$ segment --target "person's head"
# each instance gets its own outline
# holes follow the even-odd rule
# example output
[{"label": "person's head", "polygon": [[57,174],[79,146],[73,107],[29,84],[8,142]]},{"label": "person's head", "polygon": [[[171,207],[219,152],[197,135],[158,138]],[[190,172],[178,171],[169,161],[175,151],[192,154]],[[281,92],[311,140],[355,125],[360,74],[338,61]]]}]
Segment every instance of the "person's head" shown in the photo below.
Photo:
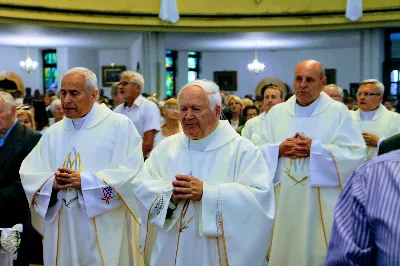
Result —
[{"label": "person's head", "polygon": [[22,94],[23,93],[19,90],[16,90],[14,93],[14,97],[15,99],[20,98],[21,98]]},{"label": "person's head", "polygon": [[34,117],[33,113],[29,111],[25,110],[18,110],[17,113],[17,117],[20,122],[20,123],[29,128],[31,128],[34,130],[36,129]]},{"label": "person's head", "polygon": [[364,112],[371,111],[377,109],[382,101],[384,92],[384,85],[379,81],[375,79],[368,79],[361,82],[357,93],[357,102],[358,108],[362,111],[366,111]]},{"label": "person's head", "polygon": [[39,90],[37,88],[34,92],[34,97],[38,99],[42,98]]},{"label": "person's head", "polygon": [[141,94],[141,91],[144,85],[144,80],[143,76],[139,73],[131,71],[125,71],[121,73],[119,85],[120,92],[122,96],[126,102],[131,102],[133,103],[136,98]]},{"label": "person's head", "polygon": [[268,113],[270,109],[277,104],[278,104],[284,101],[283,97],[283,93],[281,89],[276,85],[272,84],[269,84],[264,86],[261,90],[261,94],[262,94],[264,101],[263,99],[264,105],[263,103],[264,112]]},{"label": "person's head", "polygon": [[102,98],[104,95],[104,89],[100,89],[99,92],[99,94]]},{"label": "person's head", "polygon": [[336,101],[341,102],[343,101],[343,89],[335,84],[328,84],[330,85],[326,85],[323,90],[326,94]]},{"label": "person's head", "polygon": [[61,79],[61,100],[64,113],[67,118],[74,119],[82,117],[86,115],[91,109],[93,105],[96,101],[98,96],[97,81],[96,75],[93,72],[86,68],[80,67],[76,67],[69,70]]},{"label": "person's head", "polygon": [[30,87],[26,87],[25,90],[25,95],[27,96],[31,96],[31,88]]},{"label": "person's head", "polygon": [[217,126],[221,115],[221,104],[222,100],[219,91],[218,85],[211,81],[207,80],[195,80],[185,85],[179,93],[178,95],[179,113],[179,117],[183,131],[188,138],[193,139],[202,139],[212,133]]},{"label": "person's head", "polygon": [[391,101],[387,99],[388,100],[385,100],[383,105],[390,111],[393,109]]},{"label": "person's head", "polygon": [[167,120],[179,120],[178,107],[178,100],[174,98],[169,98],[164,104],[162,108],[163,112],[163,117]]},{"label": "person's head", "polygon": [[255,117],[258,116],[259,112],[258,108],[254,105],[249,105],[245,107],[243,111],[243,115],[246,121],[250,120],[250,119]]},{"label": "person's head", "polygon": [[234,96],[230,98],[229,103],[228,105],[231,112],[234,113],[240,113],[243,109],[243,102],[238,96]]},{"label": "person's head", "polygon": [[46,95],[43,99],[46,107],[50,105],[51,103],[50,98],[47,96]]},{"label": "person's head", "polygon": [[6,92],[2,91],[0,91],[0,136],[4,136],[6,132],[10,129],[15,122],[17,117],[17,112],[16,107],[14,104],[14,99],[12,95]]},{"label": "person's head", "polygon": [[352,96],[348,96],[344,98],[343,103],[347,106],[349,110],[354,110],[355,101],[353,97]]},{"label": "person's head", "polygon": [[254,104],[252,100],[248,98],[243,98],[245,99],[242,99],[244,107],[251,105],[255,105]]},{"label": "person's head", "polygon": [[234,94],[229,94],[225,96],[224,101],[224,105],[228,107],[229,107],[229,103],[231,99],[231,98],[235,96]]},{"label": "person's head", "polygon": [[296,67],[294,73],[294,83],[293,85],[296,97],[297,103],[301,106],[307,106],[314,102],[320,95],[321,92],[326,84],[325,70],[323,65],[319,62],[314,60],[306,60],[299,63]]},{"label": "person's head", "polygon": [[54,117],[58,118],[62,118],[64,115],[63,109],[62,107],[62,103],[60,99],[57,99],[53,101],[50,106],[50,109],[53,114]]}]

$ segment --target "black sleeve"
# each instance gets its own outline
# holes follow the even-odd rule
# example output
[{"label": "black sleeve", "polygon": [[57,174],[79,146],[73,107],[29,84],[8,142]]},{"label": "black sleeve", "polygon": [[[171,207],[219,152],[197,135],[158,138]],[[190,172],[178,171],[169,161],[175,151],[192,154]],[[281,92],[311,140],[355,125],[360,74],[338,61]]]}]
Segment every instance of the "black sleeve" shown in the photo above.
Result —
[{"label": "black sleeve", "polygon": [[385,143],[385,141],[382,141],[379,146],[378,155],[378,156],[384,154],[385,153],[384,149]]}]

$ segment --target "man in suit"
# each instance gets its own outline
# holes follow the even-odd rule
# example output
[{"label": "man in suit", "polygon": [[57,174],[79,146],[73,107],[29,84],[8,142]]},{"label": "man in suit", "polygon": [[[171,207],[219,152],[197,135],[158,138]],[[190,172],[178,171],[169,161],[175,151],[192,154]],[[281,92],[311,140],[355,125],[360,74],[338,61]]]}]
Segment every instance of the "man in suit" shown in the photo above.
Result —
[{"label": "man in suit", "polygon": [[32,241],[34,231],[31,223],[30,210],[26,196],[20,180],[19,170],[22,162],[38,142],[41,135],[22,125],[17,119],[17,112],[13,97],[8,93],[0,91],[0,228],[11,228],[17,224],[23,224],[23,231],[21,234],[21,242],[19,247],[17,260],[14,261],[14,266],[29,265],[29,261],[31,257],[30,253],[33,248]]},{"label": "man in suit", "polygon": [[396,134],[396,135],[386,139],[380,143],[378,155],[382,155],[382,154],[390,152],[394,150],[400,149],[400,134]]}]

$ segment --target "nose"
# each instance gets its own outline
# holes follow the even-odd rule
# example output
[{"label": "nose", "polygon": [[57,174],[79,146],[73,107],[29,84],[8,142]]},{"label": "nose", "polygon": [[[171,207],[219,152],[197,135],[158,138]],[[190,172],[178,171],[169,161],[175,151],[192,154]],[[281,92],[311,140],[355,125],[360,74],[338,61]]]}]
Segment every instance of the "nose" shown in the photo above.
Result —
[{"label": "nose", "polygon": [[67,93],[64,97],[64,103],[71,103],[72,101],[71,102],[72,97]]},{"label": "nose", "polygon": [[185,114],[185,118],[187,119],[191,119],[193,116],[193,110],[192,112],[191,108],[188,108]]},{"label": "nose", "polygon": [[307,87],[307,82],[304,80],[302,80],[299,86],[301,87],[299,88],[303,88]]}]

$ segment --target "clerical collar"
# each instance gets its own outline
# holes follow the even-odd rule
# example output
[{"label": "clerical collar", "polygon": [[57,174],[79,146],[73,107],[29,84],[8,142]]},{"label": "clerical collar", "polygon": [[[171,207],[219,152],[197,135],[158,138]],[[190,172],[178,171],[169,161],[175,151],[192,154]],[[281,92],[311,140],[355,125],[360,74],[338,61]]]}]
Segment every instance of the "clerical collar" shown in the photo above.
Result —
[{"label": "clerical collar", "polygon": [[196,140],[189,139],[189,142],[188,147],[190,150],[201,151],[201,152],[205,150],[208,145],[213,139],[216,134],[217,129],[219,125],[218,125],[211,134],[210,134],[206,137],[202,139]]},{"label": "clerical collar", "polygon": [[378,106],[378,108],[372,111],[362,111],[360,108],[360,115],[361,121],[368,121],[372,120],[372,119],[375,115],[379,108]]},{"label": "clerical collar", "polygon": [[318,97],[314,102],[309,105],[304,107],[299,105],[300,104],[295,103],[295,111],[296,117],[310,117],[317,106],[320,100],[320,97]]},{"label": "clerical collar", "polygon": [[93,116],[94,110],[93,112],[96,102],[92,107],[89,113],[82,117],[81,118],[71,119],[74,126],[74,129],[77,130],[85,129],[85,128]]}]

